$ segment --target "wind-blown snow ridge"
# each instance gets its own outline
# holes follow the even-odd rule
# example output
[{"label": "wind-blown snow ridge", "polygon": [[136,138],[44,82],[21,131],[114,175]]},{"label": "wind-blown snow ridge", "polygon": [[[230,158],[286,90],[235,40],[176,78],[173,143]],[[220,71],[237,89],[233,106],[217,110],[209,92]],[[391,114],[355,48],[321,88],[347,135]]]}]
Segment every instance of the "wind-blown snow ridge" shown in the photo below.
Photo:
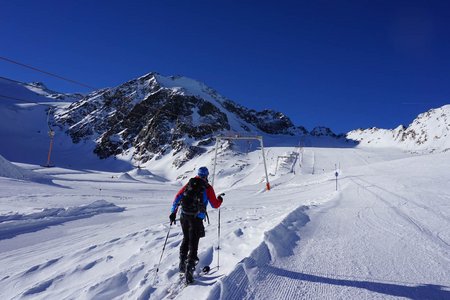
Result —
[{"label": "wind-blown snow ridge", "polygon": [[121,212],[125,210],[125,208],[117,206],[104,200],[98,200],[90,204],[78,207],[60,208],[46,208],[39,212],[30,214],[23,214],[17,213],[6,215],[0,215],[0,240],[11,238],[23,233],[34,232],[54,225],[58,225],[66,222],[84,218],[88,218],[103,213]]},{"label": "wind-blown snow ridge", "polygon": [[26,180],[44,183],[51,183],[51,177],[39,174],[32,171],[21,168],[13,164],[7,160],[0,154],[0,177],[4,177],[13,179]]},{"label": "wind-blown snow ridge", "polygon": [[[264,280],[260,277],[265,275],[264,268],[270,268],[269,264],[278,258],[292,255],[292,250],[300,239],[297,233],[298,230],[310,221],[309,217],[305,212],[310,208],[306,206],[301,206],[289,214],[279,225],[265,233],[264,241],[246,258],[241,261],[231,273],[222,279],[220,283],[216,283],[207,299],[219,299],[223,300],[242,299],[253,299],[255,295],[252,287],[255,282]],[[285,295],[286,296],[279,299],[290,299],[293,295]]]}]

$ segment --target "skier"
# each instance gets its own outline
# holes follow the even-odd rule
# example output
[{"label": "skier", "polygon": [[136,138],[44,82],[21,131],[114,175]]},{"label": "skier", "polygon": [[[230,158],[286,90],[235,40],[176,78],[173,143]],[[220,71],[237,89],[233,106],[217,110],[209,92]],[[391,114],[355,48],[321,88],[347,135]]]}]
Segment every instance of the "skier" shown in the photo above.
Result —
[{"label": "skier", "polygon": [[171,213],[169,217],[171,225],[176,223],[176,216],[178,208],[181,205],[180,221],[183,233],[183,239],[180,248],[180,253],[179,272],[185,274],[186,285],[193,282],[193,274],[195,267],[199,260],[197,254],[199,239],[205,236],[205,230],[203,224],[203,219],[207,216],[206,209],[208,201],[213,208],[219,208],[224,200],[221,196],[216,197],[213,187],[208,182],[209,170],[205,167],[198,168],[198,175],[190,179],[188,183],[182,188],[179,191],[176,195],[171,209]]}]

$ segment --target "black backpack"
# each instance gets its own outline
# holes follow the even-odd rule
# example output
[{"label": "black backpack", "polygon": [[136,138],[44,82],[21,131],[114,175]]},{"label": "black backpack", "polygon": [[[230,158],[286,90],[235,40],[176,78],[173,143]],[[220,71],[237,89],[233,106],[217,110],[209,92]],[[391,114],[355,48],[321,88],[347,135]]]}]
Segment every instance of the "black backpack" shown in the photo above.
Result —
[{"label": "black backpack", "polygon": [[190,179],[183,194],[183,197],[181,201],[182,212],[187,215],[196,215],[201,212],[206,213],[206,206],[203,202],[203,198],[204,192],[206,188],[206,182],[200,178],[196,177]]}]

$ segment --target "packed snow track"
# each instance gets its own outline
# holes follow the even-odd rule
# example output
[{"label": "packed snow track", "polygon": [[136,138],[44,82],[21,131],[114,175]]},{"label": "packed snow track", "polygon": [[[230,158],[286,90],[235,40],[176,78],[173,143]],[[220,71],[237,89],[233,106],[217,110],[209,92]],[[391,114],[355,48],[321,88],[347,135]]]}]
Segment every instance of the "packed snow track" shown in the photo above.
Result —
[{"label": "packed snow track", "polygon": [[[211,272],[197,277],[195,285],[178,288],[178,252],[182,236],[179,224],[172,226],[158,274],[156,270],[166,236],[169,230],[168,217],[171,202],[180,185],[155,176],[139,178],[134,172],[124,176],[114,173],[28,166],[37,173],[54,178],[52,183],[27,182],[9,178],[0,178],[2,193],[0,212],[2,216],[37,216],[39,212],[72,207],[80,208],[99,200],[126,208],[109,213],[101,206],[99,212],[86,216],[75,213],[76,218],[55,224],[50,222],[34,230],[20,231],[0,239],[1,268],[0,289],[5,299],[450,299],[450,177],[448,172],[450,153],[414,156],[392,151],[356,149],[308,148],[303,159],[296,160],[297,165],[283,164],[271,178],[273,190],[265,192],[261,164],[256,155],[241,156],[244,174],[237,178],[231,175],[217,178],[216,192],[226,192],[225,201],[221,211],[221,230],[220,253],[216,248],[218,211],[209,209],[211,225],[206,225],[206,237],[200,240],[198,272],[205,265],[211,266]],[[269,167],[274,169],[277,157],[293,149],[271,147],[268,155]],[[337,192],[334,174],[336,165],[340,165]],[[231,183],[235,184],[230,190],[226,187]]]}]

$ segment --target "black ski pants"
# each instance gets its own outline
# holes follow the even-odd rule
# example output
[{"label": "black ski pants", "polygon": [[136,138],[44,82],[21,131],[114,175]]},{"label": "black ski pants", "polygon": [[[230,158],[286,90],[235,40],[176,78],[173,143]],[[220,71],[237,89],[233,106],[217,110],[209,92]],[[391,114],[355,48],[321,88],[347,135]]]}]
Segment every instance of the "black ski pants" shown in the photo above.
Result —
[{"label": "black ski pants", "polygon": [[198,259],[197,254],[199,241],[200,237],[204,236],[203,220],[198,218],[195,216],[186,215],[182,213],[180,219],[180,221],[183,233],[183,239],[180,248],[180,259],[187,259],[189,264],[194,264]]}]

